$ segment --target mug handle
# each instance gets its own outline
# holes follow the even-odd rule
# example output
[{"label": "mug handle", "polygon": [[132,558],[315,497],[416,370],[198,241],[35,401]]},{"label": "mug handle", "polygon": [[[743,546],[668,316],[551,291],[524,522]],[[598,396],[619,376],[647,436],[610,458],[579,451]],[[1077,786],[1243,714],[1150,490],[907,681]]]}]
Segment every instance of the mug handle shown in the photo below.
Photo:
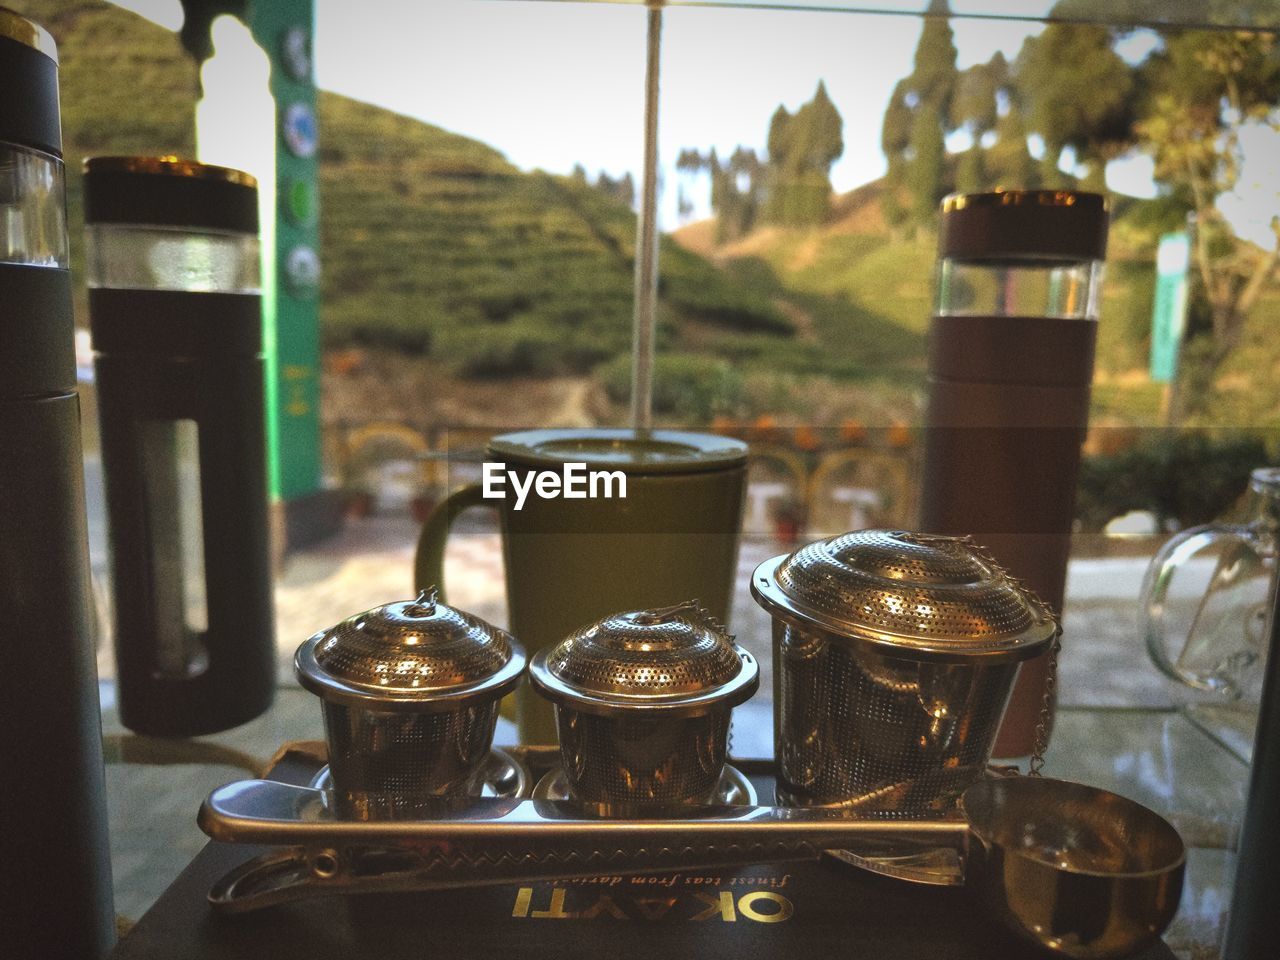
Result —
[{"label": "mug handle", "polygon": [[416,547],[414,563],[414,588],[418,591],[435,586],[441,601],[446,603],[443,563],[446,542],[453,523],[465,510],[475,507],[486,507],[497,510],[497,503],[483,498],[483,487],[479,484],[471,484],[462,487],[437,504],[425,521]]},{"label": "mug handle", "polygon": [[[1212,677],[1186,669],[1170,656],[1165,616],[1167,595],[1177,570],[1197,554],[1215,545],[1225,544],[1227,550],[1248,551],[1258,557],[1257,534],[1251,527],[1235,524],[1209,524],[1191,528],[1169,539],[1154,556],[1145,574],[1141,593],[1143,608],[1143,631],[1149,656],[1156,667],[1167,676],[1195,689],[1211,691],[1219,690],[1223,684]],[[1213,591],[1221,574],[1223,563],[1219,561],[1207,590]],[[1194,622],[1183,645],[1189,642],[1195,626]]]}]

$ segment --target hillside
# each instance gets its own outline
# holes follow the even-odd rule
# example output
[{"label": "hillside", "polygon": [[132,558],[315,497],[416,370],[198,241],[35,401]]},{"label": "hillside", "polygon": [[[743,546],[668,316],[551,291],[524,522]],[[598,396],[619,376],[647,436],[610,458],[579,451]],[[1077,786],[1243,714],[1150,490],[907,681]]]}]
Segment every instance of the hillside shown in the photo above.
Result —
[{"label": "hillside", "polygon": [[[633,211],[577,179],[519,170],[488,146],[391,112],[324,92],[319,99],[323,265],[322,334],[327,349],[418,357],[444,392],[465,393],[482,379],[500,377],[589,379],[598,419],[617,418],[626,394],[626,354],[631,343]],[[849,398],[824,380],[867,383],[853,391],[872,405],[903,411],[915,403],[898,370],[919,379],[921,339],[870,310],[852,311],[844,299],[787,290],[769,268],[745,261],[722,268],[666,239],[661,250],[659,412],[676,420],[782,411],[823,417],[847,410]],[[12,0],[18,10],[46,24],[59,42],[73,268],[82,277],[80,162],[87,155],[110,153],[193,153],[197,70],[173,33],[100,0]],[[325,390],[343,404],[360,401],[361,391],[331,390],[338,367],[357,378],[362,364],[331,365]],[[429,422],[438,415],[427,397],[398,408],[407,419]],[[407,367],[395,360],[368,364],[374,379]],[[334,409],[331,416],[347,419],[386,412]],[[531,416],[516,397],[505,418]]]},{"label": "hillside", "polygon": [[[635,216],[630,209],[579,179],[518,170],[494,148],[402,115],[326,92],[319,95],[323,263],[322,336],[330,357],[324,382],[327,419],[355,420],[385,414],[416,422],[531,422],[540,418],[609,421],[623,417],[628,391]],[[933,237],[895,238],[885,224],[877,181],[834,199],[827,223],[819,228],[762,228],[719,248],[710,223],[693,224],[662,240],[657,404],[663,418],[692,424],[718,416],[749,420],[767,414],[785,422],[833,423],[848,418],[874,423],[919,418],[934,252]],[[60,44],[73,268],[82,268],[79,164],[83,156],[101,153],[193,153],[197,71],[174,34],[101,0],[14,0],[18,9],[46,23]],[[1104,297],[1095,398],[1097,422],[1159,423],[1162,389],[1145,377],[1155,239],[1174,225],[1159,203],[1123,200],[1116,207]],[[1255,309],[1242,344],[1207,385],[1196,423],[1280,425],[1280,398],[1270,382],[1280,368],[1280,345],[1269,331],[1280,314],[1280,298],[1273,289]],[[520,381],[520,389],[496,390],[483,382]]]},{"label": "hillside", "polygon": [[[635,217],[630,209],[577,179],[538,172],[520,172],[488,146],[329,93],[320,99],[325,280],[322,318],[325,342],[332,347],[392,348],[429,358],[434,371],[464,378],[589,376],[597,400],[591,416],[598,421],[620,418],[629,392]],[[659,361],[655,397],[658,414],[679,423],[703,422],[718,414],[742,419],[765,413],[827,421],[852,415],[877,420],[911,417],[922,374],[923,340],[877,311],[819,291],[791,288],[766,262],[737,259],[719,265],[665,237],[660,253]],[[377,357],[365,383],[337,385],[381,405],[391,399],[378,383],[397,362]],[[443,387],[480,396],[475,387],[445,383]]]},{"label": "hillside", "polygon": [[[881,183],[875,182],[834,198],[830,218],[822,227],[802,229],[766,226],[717,247],[713,222],[692,223],[673,234],[673,240],[729,270],[769,270],[793,297],[804,293],[847,303],[851,317],[870,313],[922,347],[931,306],[936,239],[930,232],[912,239],[892,236],[880,211]],[[1156,246],[1160,233],[1181,227],[1181,214],[1161,202],[1114,196],[1111,235],[1104,283],[1094,395],[1094,423],[1125,425],[1160,424],[1163,388],[1147,377]],[[1280,424],[1280,393],[1274,385],[1274,373],[1280,370],[1280,342],[1272,334],[1280,315],[1280,292],[1274,284],[1249,317],[1243,343],[1225,362],[1212,382],[1195,385],[1202,395],[1191,425],[1231,427],[1274,427]]]},{"label": "hillside", "polygon": [[[321,95],[324,286],[324,334],[327,343],[388,345],[424,353],[462,376],[581,374],[630,347],[635,218],[631,210],[572,178],[517,171],[494,149],[421,122],[328,93]],[[794,333],[791,323],[765,290],[733,281],[702,258],[669,243],[664,245],[661,299],[663,345],[676,347],[687,324],[786,340]]]}]

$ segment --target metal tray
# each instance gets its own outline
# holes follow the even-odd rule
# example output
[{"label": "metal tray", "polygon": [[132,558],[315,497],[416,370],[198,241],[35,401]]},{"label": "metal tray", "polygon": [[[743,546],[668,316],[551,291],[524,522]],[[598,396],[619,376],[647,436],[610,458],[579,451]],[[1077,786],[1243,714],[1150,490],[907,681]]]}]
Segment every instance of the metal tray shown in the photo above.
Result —
[{"label": "metal tray", "polygon": [[677,817],[623,817],[545,796],[528,798],[534,784],[554,778],[560,755],[555,747],[516,747],[496,753],[506,786],[521,784],[520,796],[507,789],[474,798],[442,799],[432,819],[360,821],[342,818],[324,784],[324,744],[312,741],[284,746],[276,758],[301,756],[315,765],[310,787],[265,780],[239,781],[214,790],[200,810],[199,825],[215,841],[277,847],[229,872],[210,890],[209,900],[217,911],[235,913],[320,895],[441,889],[596,875],[603,872],[644,872],[821,859],[828,854],[843,863],[904,879],[947,885],[959,883],[969,834],[961,817],[907,823],[854,819],[841,807],[791,808],[741,804],[755,792],[773,794],[772,761],[734,760],[737,784],[723,798],[738,801],[693,808]]}]

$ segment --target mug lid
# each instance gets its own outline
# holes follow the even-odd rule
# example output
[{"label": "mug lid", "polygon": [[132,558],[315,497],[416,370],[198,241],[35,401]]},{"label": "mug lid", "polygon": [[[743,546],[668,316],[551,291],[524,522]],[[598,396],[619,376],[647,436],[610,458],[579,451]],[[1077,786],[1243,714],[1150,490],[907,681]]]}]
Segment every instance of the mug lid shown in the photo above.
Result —
[{"label": "mug lid", "polygon": [[887,655],[913,659],[966,660],[972,658],[1027,659],[1043,651],[1057,632],[1057,622],[1047,608],[968,538],[895,531],[863,530],[812,543],[788,555],[776,556],[757,567],[752,579],[752,596],[773,615],[839,638],[872,644]]},{"label": "mug lid", "polygon": [[510,461],[541,466],[559,466],[567,462],[583,462],[589,466],[619,470],[629,474],[672,473],[688,473],[731,468],[745,463],[748,447],[737,439],[711,434],[666,430],[636,430],[624,428],[582,428],[521,431],[494,437],[488,444],[489,454]]},{"label": "mug lid", "polygon": [[520,645],[506,632],[477,617],[437,601],[435,588],[422,592],[416,600],[389,603],[355,615],[303,642],[295,656],[295,672],[302,686],[326,700],[373,707],[419,711],[452,710],[473,699],[496,699],[515,687],[527,661]]},{"label": "mug lid", "polygon": [[714,707],[728,709],[749,698],[758,686],[758,664],[695,600],[670,607],[613,614],[580,629],[554,647],[536,654],[529,668],[533,688],[552,701],[596,714],[634,715],[636,711],[662,711],[664,715],[703,713]]}]

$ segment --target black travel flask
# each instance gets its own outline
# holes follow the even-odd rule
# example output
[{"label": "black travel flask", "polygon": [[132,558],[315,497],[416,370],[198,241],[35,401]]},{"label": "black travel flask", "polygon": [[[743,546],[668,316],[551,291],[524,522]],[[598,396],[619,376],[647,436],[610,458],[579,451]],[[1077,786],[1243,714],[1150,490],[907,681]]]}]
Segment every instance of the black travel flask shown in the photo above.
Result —
[{"label": "black travel flask", "polygon": [[135,732],[159,736],[202,735],[235,727],[265,712],[274,698],[275,666],[270,565],[256,181],[244,172],[168,157],[99,157],[85,163],[87,264],[111,550],[120,717]]},{"label": "black travel flask", "polygon": [[90,960],[104,956],[115,940],[98,694],[92,645],[88,550],[67,237],[56,53],[51,37],[37,25],[0,8],[0,664],[0,953],[8,960]]},{"label": "black travel flask", "polygon": [[[930,328],[929,372],[920,528],[932,533],[970,535],[1059,616],[1062,610],[1081,448],[1086,436],[1109,216],[1102,195],[1067,191],[1001,191],[948,197],[942,206],[936,310]],[[1052,715],[1051,655],[1047,653],[1022,665],[995,747],[996,757],[1031,756],[1048,738]]]}]

